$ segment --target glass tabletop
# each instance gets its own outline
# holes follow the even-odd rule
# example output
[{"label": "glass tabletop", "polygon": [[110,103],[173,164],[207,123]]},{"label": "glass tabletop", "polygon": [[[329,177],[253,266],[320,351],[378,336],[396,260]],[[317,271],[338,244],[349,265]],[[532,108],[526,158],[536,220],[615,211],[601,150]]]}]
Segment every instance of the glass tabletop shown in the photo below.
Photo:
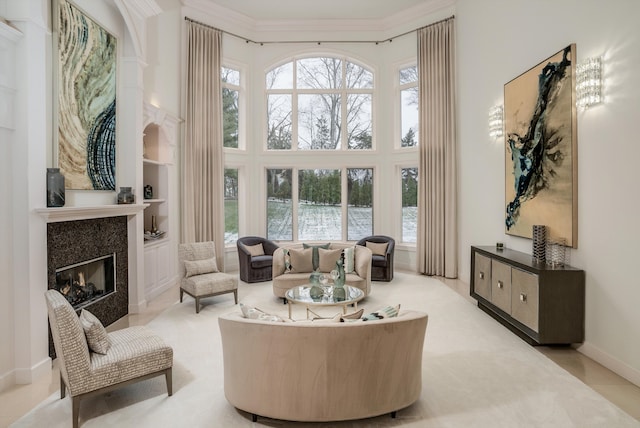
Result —
[{"label": "glass tabletop", "polygon": [[302,286],[297,286],[289,290],[285,294],[285,298],[294,302],[305,303],[311,305],[337,305],[354,303],[360,300],[364,297],[364,292],[356,287],[344,285],[342,292],[338,287],[330,286],[317,286],[320,290],[316,289],[312,294],[311,285],[304,285]]}]

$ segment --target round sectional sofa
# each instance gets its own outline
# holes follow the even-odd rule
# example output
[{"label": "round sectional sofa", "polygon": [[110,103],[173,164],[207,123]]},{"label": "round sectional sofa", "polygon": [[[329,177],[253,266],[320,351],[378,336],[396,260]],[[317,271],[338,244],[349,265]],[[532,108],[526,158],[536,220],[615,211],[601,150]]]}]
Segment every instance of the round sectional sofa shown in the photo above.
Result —
[{"label": "round sectional sofa", "polygon": [[255,422],[257,416],[284,420],[314,422],[362,419],[389,413],[395,416],[395,412],[408,406],[418,400],[422,387],[422,354],[428,317],[426,313],[414,311],[401,311],[397,317],[368,321],[357,320],[349,322],[320,322],[315,321],[287,322],[266,321],[244,318],[240,312],[224,315],[219,318],[223,352],[225,398],[235,407],[251,414]]}]

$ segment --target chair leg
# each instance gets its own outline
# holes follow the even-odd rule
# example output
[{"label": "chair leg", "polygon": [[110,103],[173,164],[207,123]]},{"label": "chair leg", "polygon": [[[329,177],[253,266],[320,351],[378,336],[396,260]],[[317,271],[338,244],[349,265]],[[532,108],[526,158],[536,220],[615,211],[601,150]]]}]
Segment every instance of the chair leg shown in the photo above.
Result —
[{"label": "chair leg", "polygon": [[390,414],[391,418],[395,419],[396,417],[397,412],[396,411],[392,411]]},{"label": "chair leg", "polygon": [[238,304],[238,294],[237,289],[233,291],[234,296],[235,304]]},{"label": "chair leg", "polygon": [[180,292],[180,300],[181,304],[183,300],[183,294],[184,292],[181,287]]},{"label": "chair leg", "polygon": [[60,393],[61,399],[64,399],[66,395],[66,386],[62,377],[62,374],[60,374]]},{"label": "chair leg", "polygon": [[167,388],[168,396],[172,396],[172,368],[168,368],[165,372],[165,376]]},{"label": "chair leg", "polygon": [[257,422],[257,416],[256,414],[252,414],[252,422],[255,422],[253,423]]},{"label": "chair leg", "polygon": [[78,428],[79,424],[79,413],[80,399],[77,395],[76,397],[72,397],[72,424],[73,428]]},{"label": "chair leg", "polygon": [[198,297],[195,298],[196,311],[197,315],[200,311],[200,301],[199,303],[200,298]]}]

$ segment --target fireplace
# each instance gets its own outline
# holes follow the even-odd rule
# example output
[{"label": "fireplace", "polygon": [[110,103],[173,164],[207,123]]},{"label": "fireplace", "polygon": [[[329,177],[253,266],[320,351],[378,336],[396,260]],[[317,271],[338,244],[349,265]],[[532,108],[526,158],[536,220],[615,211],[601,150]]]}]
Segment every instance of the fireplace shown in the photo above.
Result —
[{"label": "fireplace", "polygon": [[[128,232],[126,215],[82,220],[56,222],[47,224],[47,245],[48,289],[57,289],[61,292],[76,293],[69,296],[70,302],[78,312],[84,308],[96,316],[104,326],[108,326],[128,313],[129,298],[128,275]],[[103,292],[97,282],[98,273],[113,284],[111,290],[105,285]],[[52,358],[55,356],[51,336],[49,342],[49,353]],[[77,298],[79,294],[84,294],[84,302]],[[95,288],[92,297],[88,297],[92,292],[86,287]],[[86,264],[95,266],[81,267]]]},{"label": "fireplace", "polygon": [[116,253],[93,259],[56,269],[56,282],[55,289],[59,291],[76,310],[81,309],[103,298],[116,291],[115,277],[116,257]]}]

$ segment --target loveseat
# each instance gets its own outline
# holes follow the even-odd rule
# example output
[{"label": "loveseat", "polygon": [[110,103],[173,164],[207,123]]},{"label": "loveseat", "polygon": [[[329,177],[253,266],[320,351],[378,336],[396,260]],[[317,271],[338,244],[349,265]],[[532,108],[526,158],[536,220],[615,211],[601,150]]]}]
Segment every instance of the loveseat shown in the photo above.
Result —
[{"label": "loveseat", "polygon": [[304,321],[298,322],[278,322],[244,318],[239,311],[219,316],[223,353],[225,398],[235,407],[252,414],[254,422],[258,416],[284,420],[313,422],[361,419],[389,413],[395,417],[395,412],[408,406],[418,400],[422,387],[422,353],[428,317],[426,313],[414,311],[401,311],[397,317],[371,321],[331,322]]},{"label": "loveseat", "polygon": [[[347,270],[345,284],[360,288],[366,297],[371,291],[371,270],[372,254],[371,250],[363,246],[359,246],[352,243],[341,242],[315,243],[294,243],[282,244],[273,254],[273,266],[272,271],[273,291],[276,296],[284,299],[286,291],[296,286],[308,284],[310,275],[313,270],[313,247],[327,246],[330,248],[317,248],[319,271],[328,274],[331,270],[335,269],[334,254],[329,254],[338,250],[353,249],[353,272]],[[308,246],[305,258],[309,258],[303,266],[294,264],[291,260],[296,260],[293,252],[301,253]],[[286,252],[289,252],[289,257],[286,257]]]}]

